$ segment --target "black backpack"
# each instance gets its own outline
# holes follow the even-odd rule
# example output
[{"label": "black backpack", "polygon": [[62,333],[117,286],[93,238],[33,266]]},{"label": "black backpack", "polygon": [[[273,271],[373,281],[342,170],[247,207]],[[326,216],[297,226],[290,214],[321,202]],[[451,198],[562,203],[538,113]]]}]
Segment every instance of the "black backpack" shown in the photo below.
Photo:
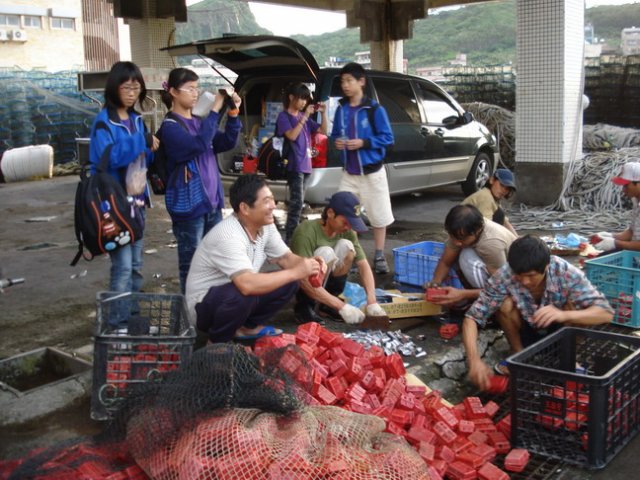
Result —
[{"label": "black backpack", "polygon": [[[92,175],[81,180],[76,189],[74,222],[76,237],[78,241],[78,251],[70,266],[75,266],[82,257],[89,261],[95,256],[110,252],[141,239],[143,235],[143,223],[140,208],[136,206],[133,197],[128,196],[120,181],[108,173],[109,155],[113,145],[109,145],[104,152],[96,172]],[[89,258],[82,254],[85,249],[91,254]]]},{"label": "black backpack", "polygon": [[[287,172],[288,158],[290,150],[290,145],[288,140],[283,136],[281,137],[274,135],[267,140],[260,148],[258,155],[258,170],[264,173],[269,180],[281,180],[287,178]],[[272,145],[275,137],[278,141],[282,141],[282,153]]]},{"label": "black backpack", "polygon": [[[147,176],[153,192],[157,195],[165,195],[169,176],[171,172],[169,168],[168,161],[161,137],[161,134],[162,124],[156,133],[156,137],[160,138],[160,147],[154,153],[154,160],[149,166],[147,172]],[[179,124],[188,132],[187,126],[181,118],[171,112],[168,111],[163,122],[168,118],[175,120]]]}]

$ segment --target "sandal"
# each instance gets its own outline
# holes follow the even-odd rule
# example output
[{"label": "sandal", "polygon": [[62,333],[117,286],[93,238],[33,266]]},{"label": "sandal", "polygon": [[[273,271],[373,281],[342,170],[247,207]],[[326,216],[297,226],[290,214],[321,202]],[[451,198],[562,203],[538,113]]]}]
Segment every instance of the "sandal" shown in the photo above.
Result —
[{"label": "sandal", "polygon": [[505,376],[509,376],[509,373],[508,364],[506,360],[502,360],[500,361],[494,365],[494,370],[497,375]]}]

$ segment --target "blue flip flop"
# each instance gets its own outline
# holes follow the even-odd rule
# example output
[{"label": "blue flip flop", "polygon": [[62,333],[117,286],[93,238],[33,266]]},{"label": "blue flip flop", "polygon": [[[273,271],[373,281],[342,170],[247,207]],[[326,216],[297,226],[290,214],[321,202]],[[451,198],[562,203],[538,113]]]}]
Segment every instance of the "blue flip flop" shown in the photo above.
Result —
[{"label": "blue flip flop", "polygon": [[508,363],[506,360],[502,360],[500,361],[494,365],[494,370],[497,375],[508,376],[509,376]]},{"label": "blue flip flop", "polygon": [[282,334],[283,332],[282,330],[274,328],[273,326],[266,326],[255,334],[245,335],[236,335],[233,340],[254,340],[262,337],[269,336],[277,336]]}]

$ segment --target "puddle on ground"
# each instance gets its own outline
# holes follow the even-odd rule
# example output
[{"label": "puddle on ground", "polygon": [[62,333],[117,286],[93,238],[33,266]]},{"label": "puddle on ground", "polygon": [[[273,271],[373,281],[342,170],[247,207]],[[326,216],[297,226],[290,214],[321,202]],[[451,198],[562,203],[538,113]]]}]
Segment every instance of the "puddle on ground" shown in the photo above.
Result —
[{"label": "puddle on ground", "polygon": [[18,248],[18,250],[23,251],[39,250],[49,248],[58,247],[59,245],[54,243],[42,242],[40,243],[39,243],[28,245]]}]

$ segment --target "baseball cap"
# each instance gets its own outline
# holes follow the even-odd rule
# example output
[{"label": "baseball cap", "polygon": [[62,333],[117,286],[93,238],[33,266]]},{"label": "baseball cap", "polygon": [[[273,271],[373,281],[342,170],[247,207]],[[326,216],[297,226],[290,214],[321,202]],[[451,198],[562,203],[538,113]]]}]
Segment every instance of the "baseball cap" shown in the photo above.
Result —
[{"label": "baseball cap", "polygon": [[620,185],[624,185],[628,184],[632,182],[640,182],[640,163],[636,162],[629,162],[624,165],[621,172],[619,176],[613,178],[612,180],[614,184]]},{"label": "baseball cap", "polygon": [[365,232],[368,230],[364,222],[361,217],[361,207],[358,198],[351,192],[342,191],[334,194],[329,201],[328,207],[332,209],[337,215],[341,215],[347,218],[352,229],[357,232]]},{"label": "baseball cap", "polygon": [[494,176],[500,183],[506,187],[516,189],[515,179],[514,175],[509,169],[500,168],[495,171]]}]

